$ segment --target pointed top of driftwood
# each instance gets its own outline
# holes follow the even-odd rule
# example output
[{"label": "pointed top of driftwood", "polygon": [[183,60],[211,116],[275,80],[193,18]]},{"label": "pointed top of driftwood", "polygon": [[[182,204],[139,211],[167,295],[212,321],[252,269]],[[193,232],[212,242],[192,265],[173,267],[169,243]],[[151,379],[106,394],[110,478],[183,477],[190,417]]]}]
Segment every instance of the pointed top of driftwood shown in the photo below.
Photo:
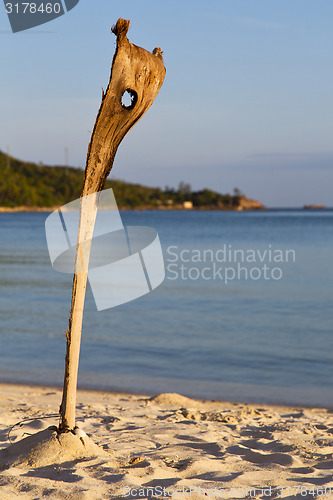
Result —
[{"label": "pointed top of driftwood", "polygon": [[130,20],[122,19],[124,18],[119,18],[116,24],[111,27],[111,31],[116,35],[118,40],[122,38],[127,34],[130,24]]}]

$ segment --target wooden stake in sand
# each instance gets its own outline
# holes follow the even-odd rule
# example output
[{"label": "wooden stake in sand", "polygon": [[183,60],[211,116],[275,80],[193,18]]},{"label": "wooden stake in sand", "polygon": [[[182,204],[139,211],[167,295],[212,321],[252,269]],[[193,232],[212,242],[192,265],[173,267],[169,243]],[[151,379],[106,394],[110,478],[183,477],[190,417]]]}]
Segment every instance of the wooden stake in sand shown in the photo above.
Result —
[{"label": "wooden stake in sand", "polygon": [[110,81],[106,91],[102,96],[102,102],[96,120],[88,150],[84,180],[81,198],[80,217],[72,295],[72,302],[67,339],[64,382],[62,402],[60,408],[61,421],[59,427],[62,432],[75,429],[75,414],[77,382],[82,324],[91,243],[97,212],[98,196],[88,196],[101,191],[111,170],[118,146],[126,134],[151,106],[161,87],[165,76],[165,70],[161,48],[156,47],[151,53],[142,48],[130,43],[127,37],[130,21],[119,18],[112,31],[117,36],[117,45],[112,64]]}]

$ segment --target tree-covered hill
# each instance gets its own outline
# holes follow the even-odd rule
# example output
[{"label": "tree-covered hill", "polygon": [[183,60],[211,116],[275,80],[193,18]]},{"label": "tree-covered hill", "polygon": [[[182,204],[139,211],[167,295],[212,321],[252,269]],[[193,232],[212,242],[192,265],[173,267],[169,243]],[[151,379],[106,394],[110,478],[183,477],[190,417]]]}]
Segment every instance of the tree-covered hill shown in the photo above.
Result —
[{"label": "tree-covered hill", "polygon": [[[81,192],[83,180],[83,169],[59,166],[46,166],[16,159],[0,151],[0,207],[53,207],[65,204],[79,197]],[[251,202],[236,189],[233,195],[223,195],[208,189],[192,192],[189,184],[180,183],[178,189],[168,188],[163,189],[148,187],[137,184],[133,184],[117,180],[108,180],[104,188],[113,188],[117,203],[119,208],[183,208],[186,201],[188,208],[192,204],[194,208],[227,209],[241,209],[244,201]],[[257,205],[243,207],[246,208],[262,208],[259,202],[253,202]]]}]

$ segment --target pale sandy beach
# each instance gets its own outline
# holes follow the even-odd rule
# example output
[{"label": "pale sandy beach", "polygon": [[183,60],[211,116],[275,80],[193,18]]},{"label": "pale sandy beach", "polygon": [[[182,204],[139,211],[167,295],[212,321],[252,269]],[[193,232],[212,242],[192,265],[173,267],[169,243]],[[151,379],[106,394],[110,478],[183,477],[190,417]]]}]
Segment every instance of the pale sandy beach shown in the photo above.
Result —
[{"label": "pale sandy beach", "polygon": [[[0,385],[1,408],[0,427],[1,450],[0,500],[19,498],[30,500],[44,498],[55,499],[189,498],[194,499],[209,498],[333,498],[333,410],[325,409],[263,406],[191,400],[176,394],[164,394],[154,397],[96,392],[79,391],[77,405],[77,424],[99,447],[94,447],[84,433],[73,437],[71,452],[59,454],[56,463],[48,463],[51,459],[47,452],[32,456],[21,454],[26,446],[25,442],[16,445],[11,453],[3,451],[9,444],[8,436],[13,443],[39,432],[38,437],[51,432],[42,430],[58,424],[57,417],[43,418],[57,413],[61,397],[60,389],[7,385]],[[79,447],[83,450],[81,458],[74,458]],[[54,439],[59,447],[62,440]],[[21,421],[20,425],[10,428]]]}]

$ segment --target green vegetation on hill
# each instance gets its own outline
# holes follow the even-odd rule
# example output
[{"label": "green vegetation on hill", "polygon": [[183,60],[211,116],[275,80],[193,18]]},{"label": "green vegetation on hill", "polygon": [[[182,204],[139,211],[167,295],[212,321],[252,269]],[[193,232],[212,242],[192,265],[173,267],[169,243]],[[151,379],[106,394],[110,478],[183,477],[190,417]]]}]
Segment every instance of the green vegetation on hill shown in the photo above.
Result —
[{"label": "green vegetation on hill", "polygon": [[28,162],[24,162],[11,157],[9,162],[7,155],[0,151],[0,206],[9,207],[21,206],[36,207],[40,206],[49,207],[63,204],[80,196],[83,179],[83,171],[79,169],[59,167],[50,167],[38,165]]},{"label": "green vegetation on hill", "polygon": [[[0,151],[0,206],[7,207],[25,206],[30,207],[49,207],[60,206],[80,197],[83,180],[83,170],[77,168],[57,166],[50,167],[22,161],[8,156]],[[192,202],[194,208],[238,209],[244,196],[236,189],[233,195],[223,195],[208,189],[192,192],[189,184],[180,183],[178,189],[166,187],[165,189],[147,187],[137,184],[132,184],[117,180],[108,180],[104,188],[113,188],[117,202],[119,208],[182,208],[184,201]]]}]

